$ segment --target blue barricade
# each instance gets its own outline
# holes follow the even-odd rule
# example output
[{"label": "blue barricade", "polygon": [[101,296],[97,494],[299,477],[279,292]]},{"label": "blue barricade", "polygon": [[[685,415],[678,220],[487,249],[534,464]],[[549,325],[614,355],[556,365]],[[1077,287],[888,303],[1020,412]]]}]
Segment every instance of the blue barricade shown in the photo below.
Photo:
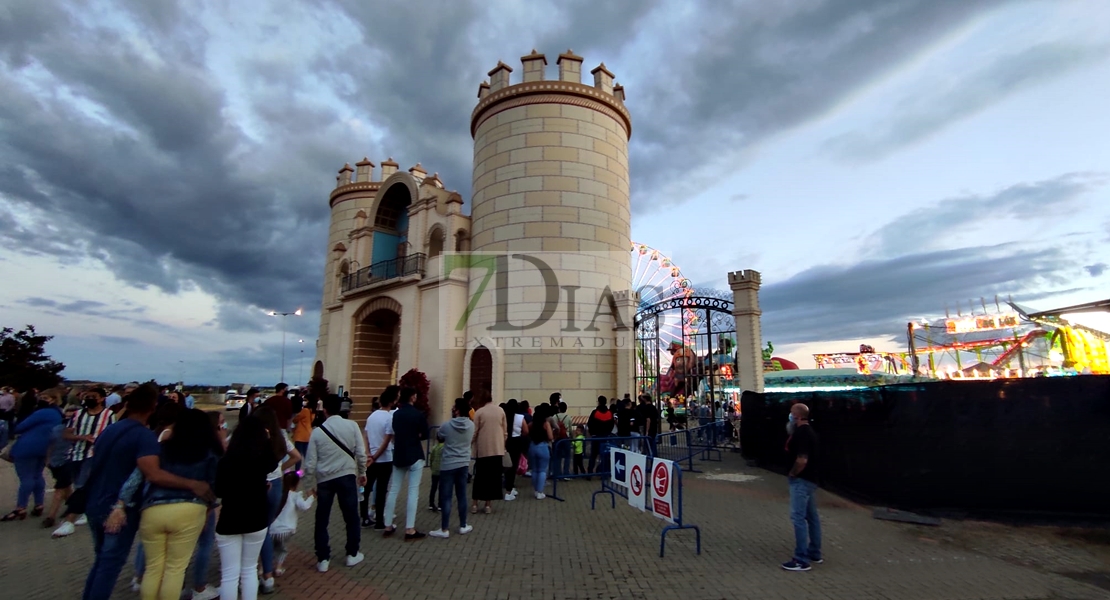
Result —
[{"label": "blue barricade", "polygon": [[687,462],[686,470],[690,472],[699,472],[694,465],[694,458],[709,461],[719,461],[723,458],[717,444],[720,437],[720,423],[711,423],[706,425],[687,429],[683,429],[657,434],[655,441],[655,445],[658,457],[673,461],[677,463]]},{"label": "blue barricade", "polygon": [[[683,515],[683,501],[682,468],[678,463],[672,461],[674,466],[671,497],[675,523],[665,526],[661,532],[660,551],[661,559],[665,554],[665,543],[667,534],[672,531],[688,529],[694,530],[696,537],[696,553],[700,556],[701,548],[700,528],[695,525],[685,523]],[[616,508],[616,495],[628,499],[628,494],[625,487],[613,484],[609,476],[602,478],[600,489],[591,495],[591,510],[596,509],[596,497],[600,494],[609,494],[611,501],[611,508]],[[647,454],[643,470],[645,474],[652,473],[653,456]],[[652,486],[653,482],[648,475],[642,485]],[[627,468],[632,469],[631,464]],[[649,492],[648,499],[651,497]]]},{"label": "blue barricade", "polygon": [[[556,441],[553,446],[551,464],[553,489],[550,497],[560,501],[566,500],[558,494],[559,481],[563,480],[589,478],[597,475],[607,479],[611,472],[609,456],[609,448],[614,447],[624,448],[652,456],[656,456],[656,441],[649,437],[636,435],[628,437],[609,437],[587,438],[583,439],[583,463],[588,471],[589,462],[595,464],[595,471],[578,474],[573,473],[574,456],[573,444],[576,440],[570,438]],[[565,457],[570,455],[569,468],[564,472],[562,464],[556,465],[557,457]],[[591,458],[596,453],[596,458]]]}]

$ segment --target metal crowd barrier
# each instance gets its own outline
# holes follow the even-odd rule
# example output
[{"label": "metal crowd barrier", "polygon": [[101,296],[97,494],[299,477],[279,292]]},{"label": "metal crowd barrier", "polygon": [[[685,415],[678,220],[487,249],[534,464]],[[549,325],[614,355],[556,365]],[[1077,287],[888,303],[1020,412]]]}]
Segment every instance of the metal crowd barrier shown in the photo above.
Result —
[{"label": "metal crowd barrier", "polygon": [[582,442],[584,446],[583,461],[588,470],[589,465],[587,459],[595,451],[598,455],[595,466],[599,470],[591,473],[573,474],[573,438],[555,441],[552,451],[552,468],[561,448],[569,448],[571,459],[571,467],[567,473],[562,473],[553,468],[551,478],[553,487],[552,492],[548,497],[561,501],[566,501],[563,497],[559,496],[558,489],[560,480],[581,479],[599,476],[606,480],[610,477],[611,471],[610,448],[615,447],[628,449],[655,457],[656,443],[652,438],[645,436],[630,436],[626,437],[609,437],[585,438]]},{"label": "metal crowd barrier", "polygon": [[722,457],[718,442],[720,435],[718,423],[713,423],[693,428],[681,429],[658,434],[655,439],[655,446],[658,457],[678,463],[687,462],[686,471],[695,473],[700,472],[694,467],[694,458],[705,461],[721,461]]},{"label": "metal crowd barrier", "polygon": [[[688,529],[694,530],[696,535],[696,553],[700,556],[701,548],[701,541],[700,530],[698,526],[684,523],[683,516],[683,502],[682,467],[674,461],[674,480],[673,484],[674,488],[672,505],[674,514],[674,523],[666,526],[661,532],[660,551],[661,559],[665,554],[665,543],[667,534],[672,531]],[[611,508],[616,509],[616,495],[628,500],[628,494],[622,487],[613,485],[610,477],[604,477],[601,482],[601,489],[593,493],[591,497],[591,510],[596,509],[596,497],[600,494],[609,494],[611,501]],[[647,455],[644,473],[651,473],[652,455]],[[644,484],[651,485],[649,478]]]},{"label": "metal crowd barrier", "polygon": [[436,436],[440,427],[439,425],[429,426],[427,438],[425,441],[425,460],[426,468],[430,468],[430,451],[432,446],[436,441]]}]

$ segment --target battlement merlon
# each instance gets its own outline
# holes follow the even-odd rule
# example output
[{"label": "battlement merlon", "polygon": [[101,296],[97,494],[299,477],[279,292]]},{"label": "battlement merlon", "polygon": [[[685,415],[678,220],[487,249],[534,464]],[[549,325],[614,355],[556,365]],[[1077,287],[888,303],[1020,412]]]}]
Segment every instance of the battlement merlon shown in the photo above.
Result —
[{"label": "battlement merlon", "polygon": [[752,270],[743,270],[743,271],[728,272],[728,281],[732,290],[748,289],[753,288],[758,290],[761,285],[761,275],[758,271]]},{"label": "battlement merlon", "polygon": [[[590,72],[594,75],[593,86],[582,82],[583,57],[576,55],[570,50],[558,56],[559,81],[549,81],[545,79],[546,56],[534,50],[521,58],[524,74],[520,83],[513,83],[511,74],[514,69],[500,60],[489,73],[489,82],[481,82],[478,91],[478,103],[471,115],[471,134],[475,134],[478,125],[484,120],[483,115],[489,116],[509,107],[527,104],[550,102],[551,95],[576,96],[575,104],[582,105],[582,100],[598,102],[612,110],[611,116],[624,123],[627,135],[631,137],[631,117],[624,104],[626,96],[624,87],[616,83],[614,74],[602,63]],[[526,96],[536,97],[529,101]]]},{"label": "battlement merlon", "polygon": [[370,182],[374,181],[373,179],[375,164],[366,157],[365,157],[355,165],[356,169],[355,182]]},{"label": "battlement merlon", "polygon": [[545,79],[545,69],[547,62],[545,55],[533,49],[531,54],[521,57],[523,69],[523,82],[542,81]]},{"label": "battlement merlon", "polygon": [[633,290],[618,290],[613,293],[614,301],[619,305],[627,303],[627,304],[638,305],[640,301],[640,293]]}]

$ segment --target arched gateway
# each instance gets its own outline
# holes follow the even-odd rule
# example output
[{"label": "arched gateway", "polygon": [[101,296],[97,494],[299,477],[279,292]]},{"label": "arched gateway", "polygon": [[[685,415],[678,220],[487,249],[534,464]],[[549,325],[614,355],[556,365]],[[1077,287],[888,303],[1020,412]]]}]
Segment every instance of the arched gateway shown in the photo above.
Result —
[{"label": "arched gateway", "polygon": [[391,298],[378,298],[369,301],[355,314],[353,326],[354,336],[352,345],[349,392],[353,402],[350,417],[357,420],[362,419],[369,415],[373,398],[379,395],[383,389],[397,380],[397,369],[401,314],[401,305]]}]

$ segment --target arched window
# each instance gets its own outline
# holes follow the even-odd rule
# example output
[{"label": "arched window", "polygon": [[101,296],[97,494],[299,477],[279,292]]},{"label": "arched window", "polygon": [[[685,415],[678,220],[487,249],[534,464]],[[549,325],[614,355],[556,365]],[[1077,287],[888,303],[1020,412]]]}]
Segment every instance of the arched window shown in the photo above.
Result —
[{"label": "arched window", "polygon": [[441,255],[444,251],[445,235],[443,229],[438,226],[434,226],[429,233],[429,244],[428,257],[431,258]]},{"label": "arched window", "polygon": [[374,239],[372,251],[372,264],[377,264],[404,256],[408,253],[401,251],[402,245],[407,243],[407,231],[409,223],[408,209],[411,203],[409,188],[404,183],[396,183],[389,188],[382,197],[374,217]]},{"label": "arched window", "polygon": [[455,233],[455,252],[465,252],[470,250],[469,243],[469,237],[467,231],[462,228]]},{"label": "arched window", "polygon": [[395,184],[387,191],[380,204],[375,219],[375,226],[393,232],[402,233],[407,227],[407,211],[411,201],[407,188],[402,184]]}]

